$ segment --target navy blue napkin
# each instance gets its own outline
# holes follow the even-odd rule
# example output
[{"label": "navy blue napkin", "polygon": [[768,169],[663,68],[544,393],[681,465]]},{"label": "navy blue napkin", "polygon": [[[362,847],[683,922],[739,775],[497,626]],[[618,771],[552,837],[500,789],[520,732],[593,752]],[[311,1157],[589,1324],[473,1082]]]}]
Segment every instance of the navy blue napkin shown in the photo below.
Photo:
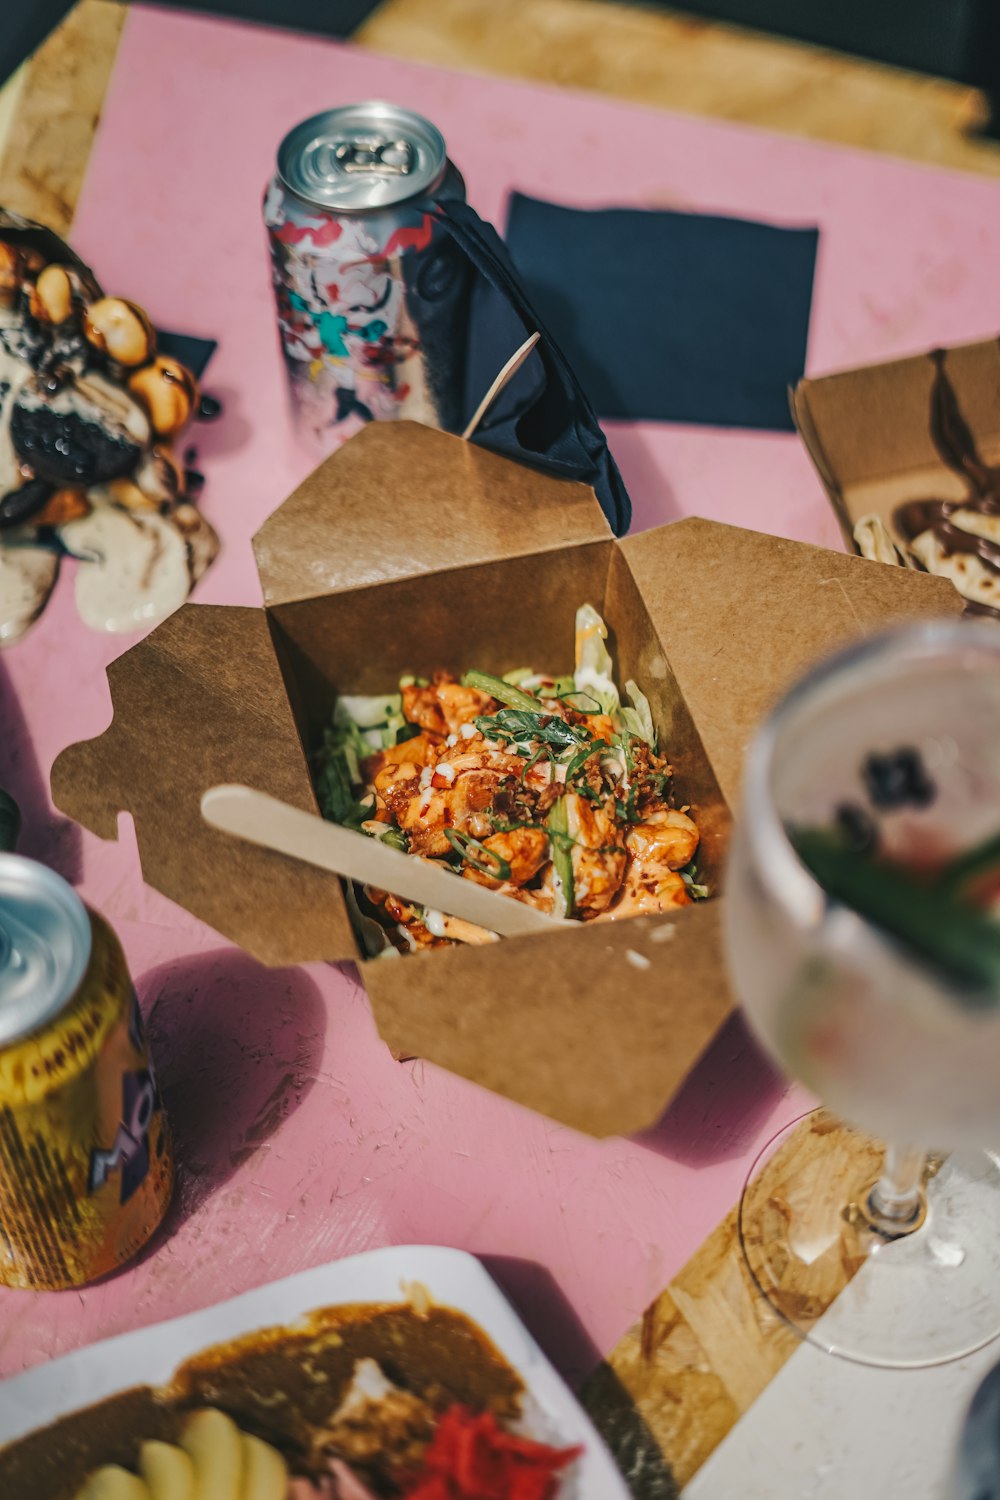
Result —
[{"label": "navy blue napkin", "polygon": [[470,206],[457,200],[441,200],[432,208],[472,267],[463,421],[468,422],[497,374],[530,333],[537,331],[543,335],[539,344],[494,402],[472,437],[478,445],[559,476],[591,485],[615,534],[624,534],[632,517],[630,501],[598,421],[573,368],[529,300],[500,237]]},{"label": "navy blue napkin", "polygon": [[217,346],[217,341],[158,329],[157,334],[157,346],[160,353],[176,359],[187,367],[199,381]]},{"label": "navy blue napkin", "polygon": [[509,206],[506,243],[529,297],[571,363],[601,418],[648,419],[792,431],[787,391],[804,373],[818,230],[786,229],[740,219],[644,209],[578,210],[513,193]]}]

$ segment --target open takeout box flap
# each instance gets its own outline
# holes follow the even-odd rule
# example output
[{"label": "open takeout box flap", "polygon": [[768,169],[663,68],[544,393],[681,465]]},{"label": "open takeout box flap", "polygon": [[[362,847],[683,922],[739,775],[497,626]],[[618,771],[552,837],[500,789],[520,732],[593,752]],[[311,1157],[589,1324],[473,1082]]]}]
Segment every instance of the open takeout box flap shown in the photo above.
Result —
[{"label": "open takeout box flap", "polygon": [[241,780],[304,809],[316,811],[310,777],[263,611],[253,608],[188,604],[107,668],[115,717],[103,735],[64,749],[52,767],[52,796],[58,808],[103,838],[116,838],[118,813],[132,814],[145,881],[265,963],[276,965],[316,959],[352,958],[357,954],[338,877],[215,832],[201,817],[200,799],[207,786]]},{"label": "open takeout box flap", "polygon": [[619,545],[636,581],[727,804],[736,813],[745,749],[762,717],[796,678],[828,653],[863,634],[938,612],[943,615],[961,613],[961,601],[948,581],[882,566],[829,550],[707,520],[691,518],[624,539]]},{"label": "open takeout box flap", "polygon": [[369,424],[322,463],[263,524],[253,542],[266,605],[275,605],[490,560],[555,549],[579,542],[607,540],[612,534],[591,488],[519,465],[450,434],[407,421]]},{"label": "open takeout box flap", "polygon": [[[853,526],[863,515],[878,514],[893,534],[892,509],[909,498],[961,499],[967,491],[960,478],[944,463],[932,437],[931,402],[935,374],[934,353],[925,354],[800,381],[792,395],[792,413],[799,432],[830,497],[849,545],[854,548]],[[992,339],[948,349],[943,353],[944,367],[963,416],[985,461],[1000,462],[1000,341]]]},{"label": "open takeout box flap", "polygon": [[417,1055],[563,1123],[597,1137],[630,1134],[655,1124],[733,1009],[722,957],[719,902],[706,902],[658,915],[579,925],[549,935],[507,939],[503,943],[436,951],[411,961],[369,963],[364,976],[381,1036],[397,1055]]}]

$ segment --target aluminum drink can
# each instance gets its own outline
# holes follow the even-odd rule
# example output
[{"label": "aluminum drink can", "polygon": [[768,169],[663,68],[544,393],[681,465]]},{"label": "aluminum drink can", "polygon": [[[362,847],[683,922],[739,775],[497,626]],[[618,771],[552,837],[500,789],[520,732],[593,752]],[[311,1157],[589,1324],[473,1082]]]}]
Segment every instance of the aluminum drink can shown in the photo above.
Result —
[{"label": "aluminum drink can", "polygon": [[309,118],[288,133],[278,149],[277,172],[265,191],[264,218],[269,238],[280,340],[288,377],[294,423],[306,445],[316,456],[330,452],[361,421],[409,418],[451,431],[460,427],[470,271],[455,242],[429,210],[433,200],[465,198],[464,181],[448,159],[442,134],[422,116],[389,103],[371,102],[333,109]]},{"label": "aluminum drink can", "polygon": [[137,1253],[162,1220],[172,1192],[174,1172],[171,1142],[124,953],[110,926],[84,905],[66,881],[40,864],[12,853],[0,855],[0,1284],[35,1289],[59,1289],[89,1282],[117,1268]]}]

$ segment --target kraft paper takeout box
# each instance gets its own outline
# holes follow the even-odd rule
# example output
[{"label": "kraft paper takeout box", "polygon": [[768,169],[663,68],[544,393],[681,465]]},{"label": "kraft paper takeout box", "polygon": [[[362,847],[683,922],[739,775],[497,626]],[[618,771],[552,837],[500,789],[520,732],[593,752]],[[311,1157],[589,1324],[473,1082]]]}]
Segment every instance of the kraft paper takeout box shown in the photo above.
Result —
[{"label": "kraft paper takeout box", "polygon": [[[609,622],[618,681],[634,678],[648,694],[682,801],[691,803],[702,831],[701,868],[717,889],[745,745],[761,715],[796,673],[841,642],[892,621],[957,609],[951,585],[799,544],[692,518],[615,542],[591,490],[512,463],[454,437],[409,423],[370,425],[332,456],[270,517],[254,540],[265,609],[188,604],[108,668],[115,718],[103,736],[64,750],[51,773],[56,805],[99,835],[114,838],[120,809],[132,813],[145,880],[268,964],[359,958],[339,880],[212,830],[200,819],[199,797],[213,783],[243,781],[304,808],[315,809],[306,753],[321,736],[337,694],[391,691],[403,672],[572,668],[575,608],[590,600]],[[361,964],[381,1036],[397,1054],[421,1056],[595,1136],[632,1132],[655,1123],[733,1007],[720,953],[719,899],[669,913]]]},{"label": "kraft paper takeout box", "polygon": [[[931,399],[936,370],[932,352],[801,381],[791,396],[795,423],[831,500],[849,546],[855,551],[854,526],[861,517],[876,514],[885,524],[897,547],[906,546],[893,521],[894,508],[909,500],[931,498],[961,501],[969,490],[956,471],[944,462],[932,438]],[[985,464],[1000,465],[1000,341],[994,339],[945,349],[943,366],[961,412]]]}]

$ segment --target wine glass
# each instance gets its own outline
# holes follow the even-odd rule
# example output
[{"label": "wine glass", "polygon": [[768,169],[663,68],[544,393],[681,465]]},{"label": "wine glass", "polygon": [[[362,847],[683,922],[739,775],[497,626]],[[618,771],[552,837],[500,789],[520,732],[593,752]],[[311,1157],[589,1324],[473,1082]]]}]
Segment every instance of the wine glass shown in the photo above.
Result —
[{"label": "wine glass", "polygon": [[727,873],[724,926],[729,973],[755,1033],[779,1064],[849,1125],[841,1128],[825,1114],[815,1117],[805,1151],[801,1126],[778,1135],[751,1170],[740,1207],[740,1231],[751,1274],[766,1298],[800,1334],[832,1352],[868,1364],[907,1367],[942,1363],[983,1346],[1000,1333],[1000,1157],[988,1147],[1000,1143],[1000,982],[971,982],[961,948],[956,972],[939,951],[947,933],[945,904],[935,893],[905,911],[906,936],[829,894],[805,863],[806,829],[878,846],[879,860],[869,867],[932,871],[1000,835],[1000,627],[957,620],[929,622],[871,638],[823,663],[789,692],[759,730],[747,755],[742,806]]}]

